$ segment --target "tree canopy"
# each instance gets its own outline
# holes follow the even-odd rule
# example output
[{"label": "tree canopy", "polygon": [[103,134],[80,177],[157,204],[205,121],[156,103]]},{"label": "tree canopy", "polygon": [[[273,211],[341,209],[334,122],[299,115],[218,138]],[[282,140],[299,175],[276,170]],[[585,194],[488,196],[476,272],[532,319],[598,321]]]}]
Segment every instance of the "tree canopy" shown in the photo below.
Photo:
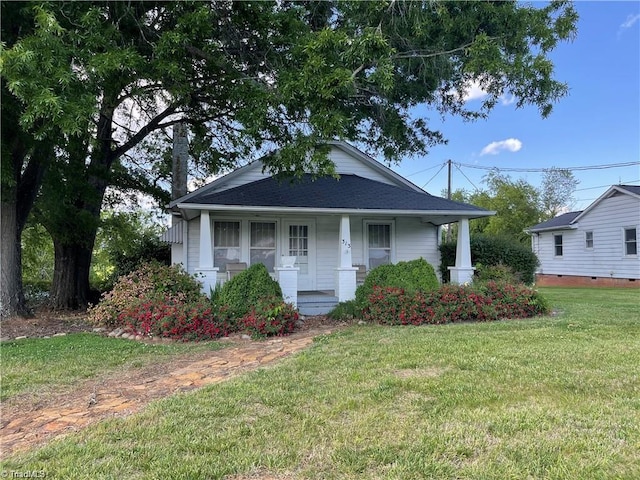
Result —
[{"label": "tree canopy", "polygon": [[[162,193],[158,182],[167,175],[166,155],[145,156],[143,163],[136,154],[157,133],[159,140],[178,121],[187,123],[192,133],[191,147],[195,162],[210,172],[222,171],[259,152],[265,155],[265,166],[272,171],[332,173],[332,166],[319,143],[329,138],[352,141],[392,162],[410,154],[422,153],[446,139],[424,119],[410,117],[410,108],[419,105],[471,119],[486,116],[504,93],[513,93],[518,106],[536,105],[543,117],[549,115],[555,102],[568,93],[567,85],[555,79],[549,53],[562,41],[570,40],[576,33],[577,15],[570,2],[552,2],[539,8],[515,2],[393,2],[288,1],[282,2],[187,1],[183,2],[2,2],[2,44],[0,72],[7,96],[21,105],[14,123],[26,136],[55,146],[50,168],[45,172],[44,155],[35,165],[43,181],[28,187],[55,201],[42,201],[42,220],[54,240],[56,256],[54,295],[60,307],[81,307],[86,301],[89,265],[102,202],[108,185]],[[473,81],[489,93],[478,111],[469,111],[463,95]],[[15,210],[26,210],[16,198],[8,199]],[[3,130],[3,148],[8,139]]]}]

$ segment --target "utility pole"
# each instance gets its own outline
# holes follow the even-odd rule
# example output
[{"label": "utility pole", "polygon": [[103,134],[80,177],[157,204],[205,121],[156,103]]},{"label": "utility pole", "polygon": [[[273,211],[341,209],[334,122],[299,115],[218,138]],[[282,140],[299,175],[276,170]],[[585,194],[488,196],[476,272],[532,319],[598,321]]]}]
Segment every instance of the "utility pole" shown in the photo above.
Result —
[{"label": "utility pole", "polygon": [[[452,187],[452,160],[448,158],[447,162],[448,168],[448,178],[447,199],[451,201]],[[446,241],[448,244],[451,240],[451,232],[452,224],[447,225]]]}]

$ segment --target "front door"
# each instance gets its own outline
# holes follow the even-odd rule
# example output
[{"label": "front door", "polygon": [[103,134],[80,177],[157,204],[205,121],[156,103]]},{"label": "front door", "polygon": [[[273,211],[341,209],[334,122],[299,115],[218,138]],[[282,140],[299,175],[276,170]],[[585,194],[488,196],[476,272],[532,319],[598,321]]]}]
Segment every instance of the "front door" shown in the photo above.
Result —
[{"label": "front door", "polygon": [[315,222],[307,220],[301,221],[288,220],[284,222],[284,231],[283,238],[285,243],[282,249],[284,255],[296,256],[295,267],[299,268],[298,277],[298,291],[304,291],[315,290],[316,286],[315,235]]}]

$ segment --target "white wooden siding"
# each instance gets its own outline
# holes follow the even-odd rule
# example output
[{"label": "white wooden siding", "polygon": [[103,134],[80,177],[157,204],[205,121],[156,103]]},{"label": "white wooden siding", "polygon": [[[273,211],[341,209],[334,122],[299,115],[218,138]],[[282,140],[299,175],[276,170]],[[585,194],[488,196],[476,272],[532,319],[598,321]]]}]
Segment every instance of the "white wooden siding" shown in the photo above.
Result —
[{"label": "white wooden siding", "polygon": [[[405,261],[423,257],[437,269],[440,261],[440,255],[437,246],[437,228],[429,224],[423,224],[418,218],[398,217],[394,221],[395,248],[395,261]],[[339,230],[340,216],[320,215],[316,217],[316,290],[334,290],[336,270],[339,259]],[[383,224],[394,220],[388,217],[376,219],[374,217],[350,216],[353,265],[365,264],[365,251],[363,226],[365,221],[378,221]],[[193,274],[197,271],[199,260],[199,247],[200,217],[188,222],[188,272]],[[222,220],[235,220],[241,222],[241,261],[248,262],[248,221],[265,218],[252,215],[239,215],[227,214],[221,215],[211,212],[211,221]],[[289,216],[268,217],[281,225]],[[278,246],[277,255],[281,254],[282,237],[277,239]]]},{"label": "white wooden siding", "polygon": [[[542,274],[570,275],[596,277],[629,278],[640,278],[640,255],[628,256],[624,254],[624,228],[633,227],[640,233],[640,201],[628,195],[618,195],[602,200],[578,222],[577,229],[540,233],[534,242],[541,265],[538,270]],[[563,257],[554,256],[553,234],[563,234]],[[587,231],[593,231],[593,249],[586,248],[585,235]]]},{"label": "white wooden siding", "polygon": [[333,147],[330,152],[329,156],[336,166],[336,172],[340,174],[350,174],[392,185],[397,185],[390,178],[375,170],[365,163],[353,157],[339,148]]}]

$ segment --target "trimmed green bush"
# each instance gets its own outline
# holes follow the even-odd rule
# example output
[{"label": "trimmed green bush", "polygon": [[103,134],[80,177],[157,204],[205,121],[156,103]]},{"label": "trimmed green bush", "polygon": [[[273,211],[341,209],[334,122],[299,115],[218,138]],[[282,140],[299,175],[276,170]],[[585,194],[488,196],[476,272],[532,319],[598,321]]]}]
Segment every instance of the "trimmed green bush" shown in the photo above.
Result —
[{"label": "trimmed green bush", "polygon": [[227,282],[223,286],[216,295],[217,304],[226,306],[230,315],[237,318],[243,317],[261,300],[275,297],[282,302],[282,292],[279,283],[271,278],[266,268],[263,264],[256,264],[243,271]]},{"label": "trimmed green bush", "polygon": [[[470,239],[471,259],[473,264],[481,264],[485,267],[503,265],[509,267],[515,276],[516,280],[529,284],[533,284],[535,269],[540,264],[535,254],[527,247],[514,240],[505,237],[474,235]],[[448,266],[455,266],[456,242],[442,243],[440,247],[441,257],[440,271],[443,281],[450,281]]]},{"label": "trimmed green bush", "polygon": [[368,301],[369,296],[374,293],[374,286],[381,287],[393,287],[402,289],[408,293],[420,291],[426,292],[439,288],[439,283],[434,269],[424,258],[410,261],[401,261],[396,264],[384,265],[379,266],[371,270],[367,275],[363,284],[356,289],[356,304],[359,309],[364,308]]}]

